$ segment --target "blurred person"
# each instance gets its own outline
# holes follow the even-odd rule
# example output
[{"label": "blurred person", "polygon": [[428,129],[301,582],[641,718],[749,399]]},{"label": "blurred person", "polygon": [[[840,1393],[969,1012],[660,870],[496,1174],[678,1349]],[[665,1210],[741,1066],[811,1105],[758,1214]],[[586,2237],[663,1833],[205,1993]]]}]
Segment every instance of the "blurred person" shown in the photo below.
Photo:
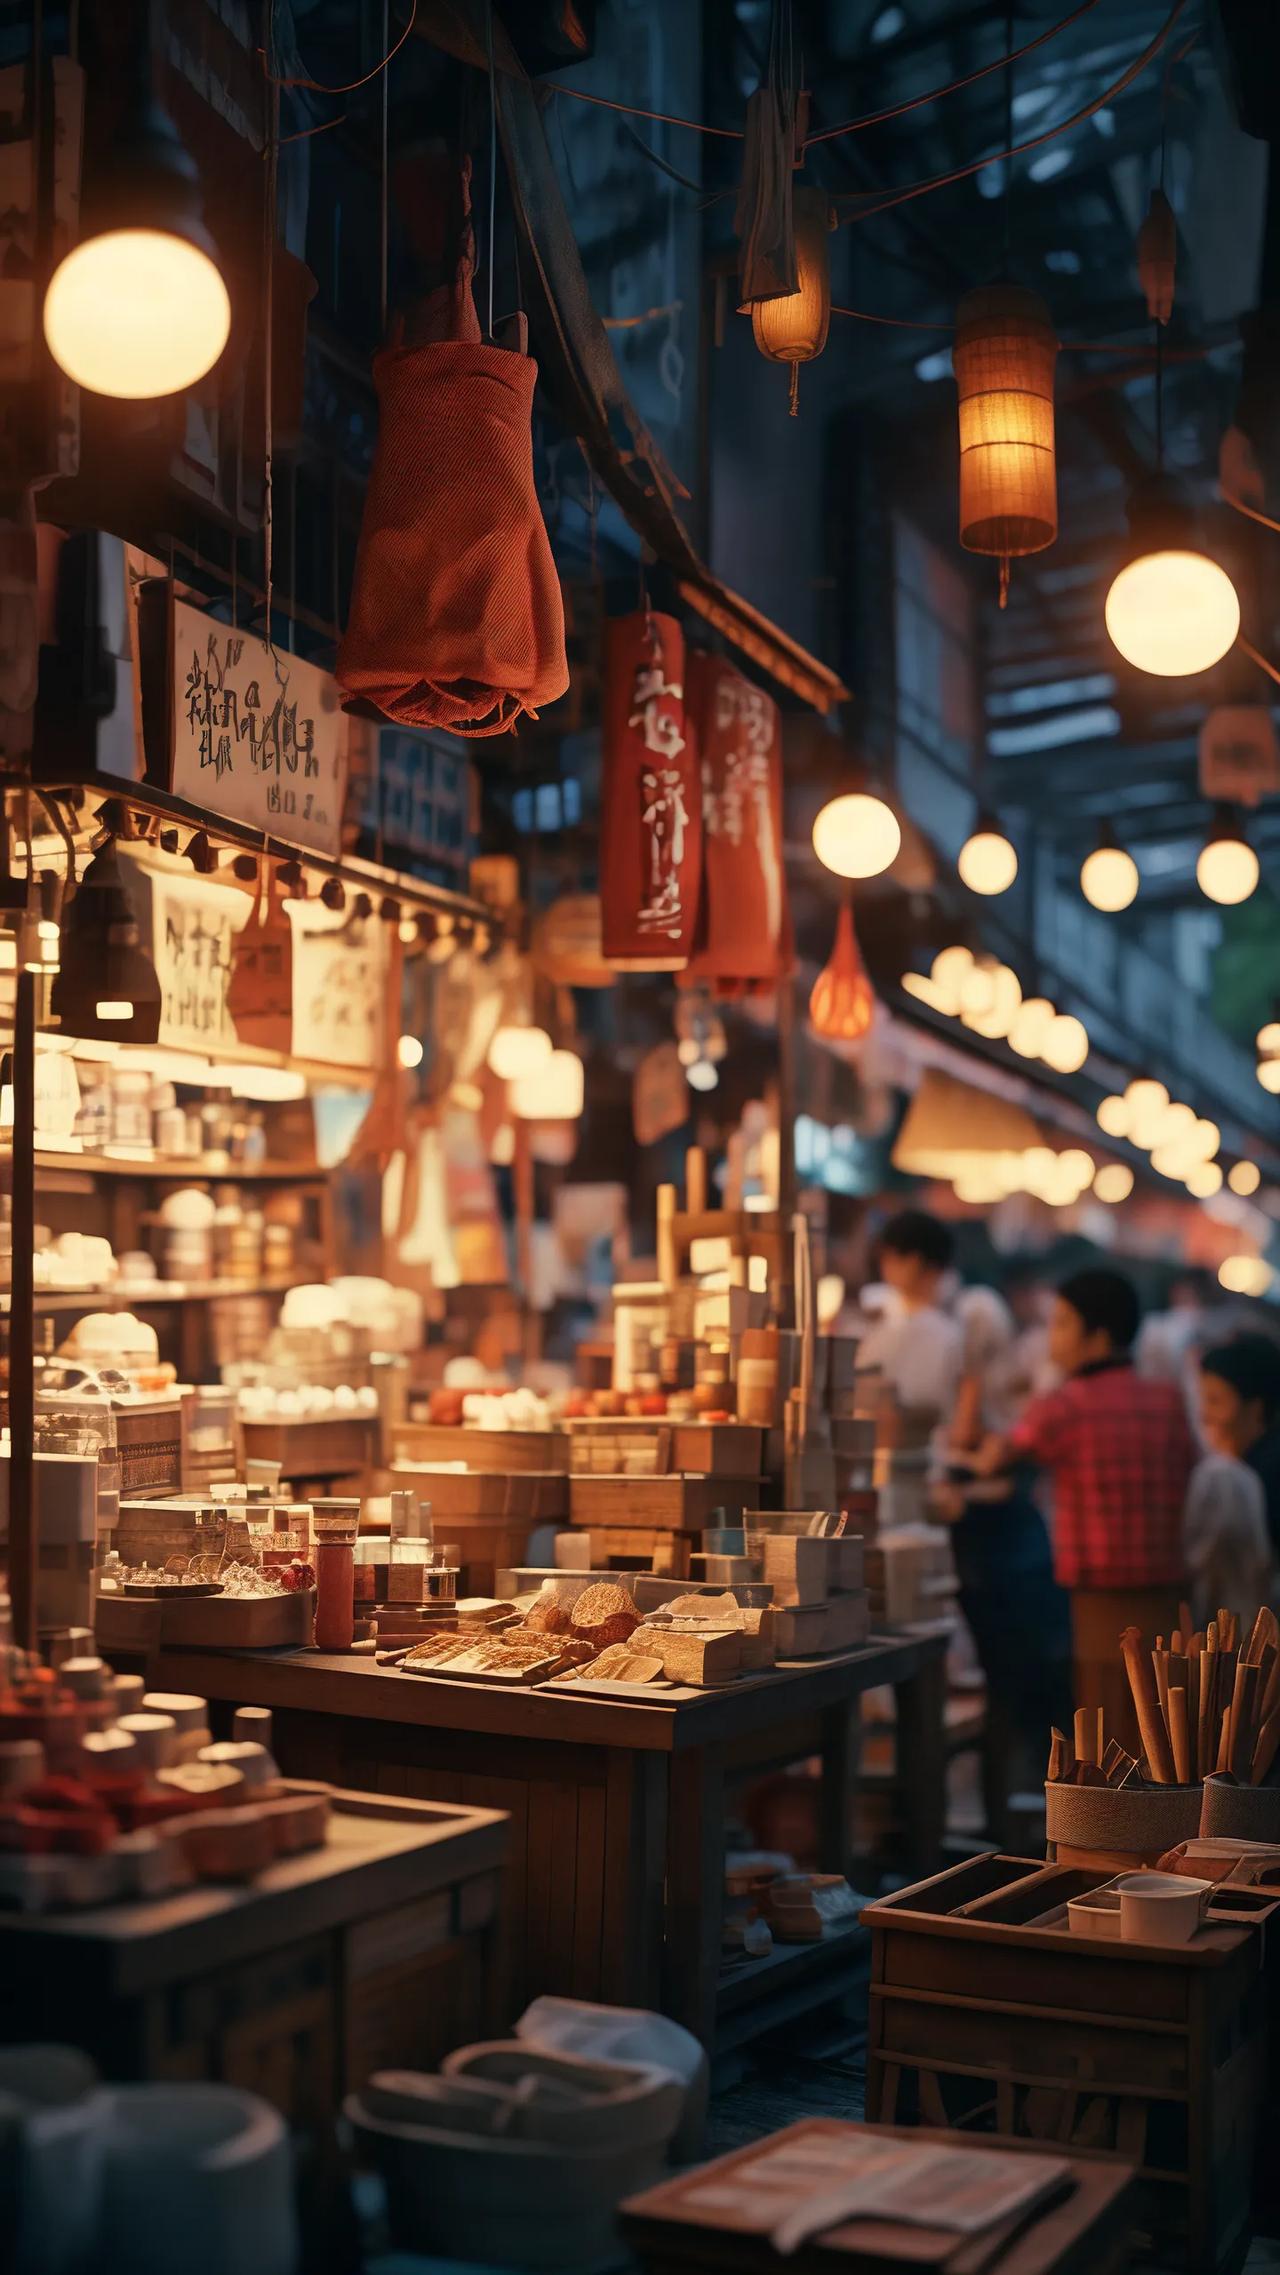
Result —
[{"label": "blurred person", "polygon": [[1059,1288],[1050,1321],[1049,1354],[1066,1378],[1059,1388],[1032,1399],[1021,1419],[1006,1435],[989,1437],[972,1460],[976,1475],[995,1476],[1026,1460],[1048,1471],[1054,1486],[1054,1562],[1057,1579],[1070,1595],[1075,1704],[1103,1707],[1108,1733],[1137,1752],[1137,1723],[1118,1645],[1122,1629],[1134,1624],[1149,1638],[1175,1630],[1186,1577],[1184,1514],[1188,1485],[1197,1455],[1179,1385],[1139,1376],[1131,1356],[1141,1314],[1136,1291],[1123,1275],[1107,1267],[1074,1272]]},{"label": "blurred person", "polygon": [[1200,1406],[1198,1370],[1201,1352],[1213,1338],[1210,1320],[1216,1289],[1212,1276],[1202,1268],[1192,1267],[1179,1271],[1169,1283],[1164,1309],[1149,1313],[1143,1321],[1135,1345],[1135,1363],[1140,1373],[1153,1379],[1177,1383],[1184,1392],[1193,1429],[1198,1431]]},{"label": "blurred person", "polygon": [[950,1416],[964,1367],[964,1337],[961,1327],[945,1308],[945,1287],[954,1252],[953,1234],[943,1222],[924,1210],[904,1209],[888,1220],[880,1236],[880,1276],[890,1296],[876,1322],[862,1338],[858,1361],[860,1369],[878,1369],[899,1407],[922,1410],[936,1417]]},{"label": "blurred person", "polygon": [[[1243,1332],[1205,1352],[1200,1363],[1200,1405],[1205,1440],[1219,1457],[1234,1458],[1245,1466],[1259,1488],[1262,1520],[1271,1563],[1280,1562],[1280,1347],[1270,1336],[1256,1332]],[[1225,1595],[1221,1600],[1236,1608]]]},{"label": "blurred person", "polygon": [[[1008,1803],[1012,1788],[1040,1776],[1039,1765],[1051,1726],[1069,1727],[1071,1643],[1068,1598],[1056,1583],[1048,1530],[1030,1490],[1027,1468],[984,1479],[951,1465],[930,1491],[930,1510],[936,1521],[948,1524],[961,1604],[986,1682],[987,1708],[982,1747],[982,1784],[987,1836],[1002,1846],[1009,1837]],[[1012,1314],[1002,1305],[976,1307],[983,1334],[972,1354],[982,1365],[965,1372],[949,1434],[949,1454],[960,1458],[980,1443],[1003,1399],[998,1361],[1010,1354],[1015,1340]]]},{"label": "blurred person", "polygon": [[1218,1346],[1202,1355],[1199,1378],[1202,1433],[1208,1449],[1193,1471],[1186,1504],[1185,1533],[1193,1619],[1203,1628],[1222,1606],[1234,1612],[1247,1631],[1259,1605],[1273,1602],[1276,1563],[1268,1527],[1266,1496],[1262,1479],[1246,1460],[1248,1449],[1265,1437],[1268,1422],[1280,1409],[1280,1351],[1268,1344],[1259,1352],[1247,1347],[1260,1339],[1241,1337],[1241,1343]]}]

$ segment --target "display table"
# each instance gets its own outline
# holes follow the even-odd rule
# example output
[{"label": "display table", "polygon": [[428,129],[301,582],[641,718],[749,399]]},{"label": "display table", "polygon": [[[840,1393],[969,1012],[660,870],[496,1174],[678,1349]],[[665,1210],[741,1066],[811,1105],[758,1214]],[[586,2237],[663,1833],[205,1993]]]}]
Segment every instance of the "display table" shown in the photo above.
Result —
[{"label": "display table", "polygon": [[262,1654],[162,1650],[147,1668],[155,1686],[273,1709],[277,1755],[287,1772],[357,1787],[500,1808],[511,1813],[512,2016],[542,1991],[660,2008],[721,2050],[803,2007],[823,2003],[849,1968],[857,1927],[817,1944],[779,1947],[767,1959],[721,1967],[722,1892],[729,1788],[797,1760],[819,1756],[821,1864],[827,1869],[850,1870],[850,1804],[862,1693],[885,1684],[896,1690],[902,1759],[911,1765],[906,1828],[907,1868],[929,1868],[938,1858],[944,1807],[943,1707],[946,1630],[876,1640],[848,1653],[742,1678],[722,1689],[605,1697],[560,1686],[518,1692],[382,1669],[369,1659],[300,1652]]},{"label": "display table", "polygon": [[63,2040],[82,2047],[113,2080],[217,2079],[262,2091],[295,2125],[327,2126],[343,2093],[359,2086],[374,2069],[410,2063],[427,2068],[461,2039],[485,2035],[502,2017],[502,1870],[508,1850],[508,1823],[496,1811],[335,1792],[326,1845],[279,1859],[247,1885],[203,1883],[167,1896],[44,1915],[0,1914],[0,2036],[4,2041]]}]

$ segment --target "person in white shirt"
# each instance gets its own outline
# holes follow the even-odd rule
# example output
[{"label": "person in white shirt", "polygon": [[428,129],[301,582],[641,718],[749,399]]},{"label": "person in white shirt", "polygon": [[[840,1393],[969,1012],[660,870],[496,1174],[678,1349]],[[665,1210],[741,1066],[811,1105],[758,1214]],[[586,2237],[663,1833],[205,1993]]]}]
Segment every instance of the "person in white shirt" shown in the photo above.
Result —
[{"label": "person in white shirt", "polygon": [[900,1407],[926,1411],[937,1418],[950,1417],[965,1367],[965,1337],[962,1325],[943,1308],[945,1280],[952,1261],[953,1242],[949,1227],[925,1211],[906,1209],[888,1220],[880,1240],[880,1278],[893,1299],[861,1342],[859,1368],[877,1368]]}]

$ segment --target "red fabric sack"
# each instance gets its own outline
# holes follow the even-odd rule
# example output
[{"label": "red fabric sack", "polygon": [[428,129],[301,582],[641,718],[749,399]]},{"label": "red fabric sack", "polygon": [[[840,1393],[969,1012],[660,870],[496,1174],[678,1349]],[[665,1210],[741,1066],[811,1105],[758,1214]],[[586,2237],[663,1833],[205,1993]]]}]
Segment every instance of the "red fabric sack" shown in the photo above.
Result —
[{"label": "red fabric sack", "polygon": [[[368,701],[392,721],[478,737],[501,733],[565,693],[569,684],[561,590],[533,479],[531,416],[537,366],[528,355],[482,342],[471,290],[471,234],[467,227],[454,281],[433,294],[417,318],[415,341],[391,345],[374,360],[380,431],[365,501],[349,618],[335,673],[349,697]],[[463,211],[469,210],[466,168],[461,183]]]},{"label": "red fabric sack", "polygon": [[644,610],[606,623],[600,880],[603,955],[609,963],[633,970],[682,970],[694,946],[699,910],[702,845],[702,797],[695,745],[684,699],[685,646],[681,627],[672,616]]},{"label": "red fabric sack", "polygon": [[791,968],[792,944],[783,844],[781,722],[776,702],[720,656],[695,650],[687,663],[688,698],[701,765],[704,838],[703,918],[697,948],[686,977],[729,994],[770,987]]}]

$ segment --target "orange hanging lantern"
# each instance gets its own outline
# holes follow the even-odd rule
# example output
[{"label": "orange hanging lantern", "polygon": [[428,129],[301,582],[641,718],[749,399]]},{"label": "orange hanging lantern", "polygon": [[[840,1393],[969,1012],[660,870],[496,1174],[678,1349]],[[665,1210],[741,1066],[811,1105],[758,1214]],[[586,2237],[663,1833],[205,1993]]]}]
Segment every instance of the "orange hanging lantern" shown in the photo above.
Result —
[{"label": "orange hanging lantern", "polygon": [[850,903],[841,906],[831,957],[814,984],[809,1001],[810,1021],[816,1033],[830,1040],[850,1044],[861,1040],[871,1028],[876,1000],[858,946]]},{"label": "orange hanging lantern", "polygon": [[967,293],[958,308],[953,360],[959,395],[960,486],[960,539],[965,549],[995,557],[1001,562],[1001,606],[1006,602],[1010,559],[1041,551],[1055,540],[1058,528],[1054,418],[1054,377],[1058,343],[1047,306],[1036,294],[1005,281]]},{"label": "orange hanging lantern", "polygon": [[793,194],[793,226],[798,283],[795,292],[750,303],[754,342],[764,357],[791,365],[790,414],[795,417],[798,406],[798,366],[823,352],[828,334],[831,301],[828,239],[832,217],[827,193],[815,188],[797,187]]}]

